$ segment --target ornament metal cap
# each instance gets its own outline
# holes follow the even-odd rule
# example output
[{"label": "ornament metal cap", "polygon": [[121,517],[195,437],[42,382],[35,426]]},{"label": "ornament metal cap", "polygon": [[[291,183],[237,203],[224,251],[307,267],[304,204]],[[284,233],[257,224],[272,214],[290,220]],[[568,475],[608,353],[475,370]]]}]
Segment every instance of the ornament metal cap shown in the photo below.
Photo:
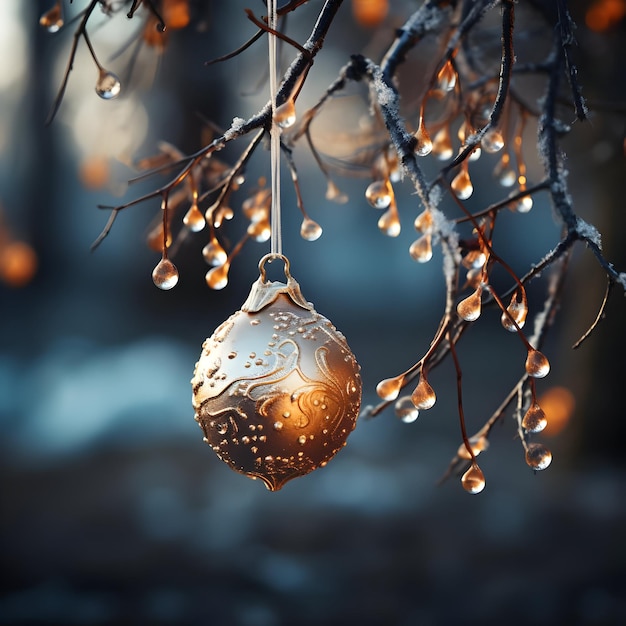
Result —
[{"label": "ornament metal cap", "polygon": [[[242,312],[255,313],[263,309],[275,301],[279,295],[284,294],[295,304],[307,310],[313,310],[313,305],[306,301],[301,292],[300,286],[296,280],[290,275],[290,264],[288,258],[281,254],[272,253],[264,256],[259,263],[259,268],[260,276],[252,285],[250,293],[241,308]],[[275,281],[271,282],[267,282],[266,278],[265,263],[270,263],[277,259],[283,260],[284,266],[284,271],[287,282],[283,283]]]}]

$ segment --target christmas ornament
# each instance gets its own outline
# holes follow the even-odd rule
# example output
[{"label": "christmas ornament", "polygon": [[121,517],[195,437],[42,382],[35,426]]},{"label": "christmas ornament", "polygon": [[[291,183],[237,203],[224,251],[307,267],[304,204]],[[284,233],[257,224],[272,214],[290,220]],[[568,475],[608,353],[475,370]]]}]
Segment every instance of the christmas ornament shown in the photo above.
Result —
[{"label": "christmas ornament", "polygon": [[[194,416],[204,433],[205,440],[222,460],[235,470],[255,479],[260,478],[271,491],[279,490],[287,481],[324,466],[346,443],[346,439],[355,426],[361,399],[360,368],[343,335],[303,297],[299,285],[290,274],[288,259],[282,255],[273,253],[263,257],[259,264],[260,274],[243,306],[221,325],[205,342],[192,379]],[[282,259],[287,283],[266,281],[265,262]]]}]

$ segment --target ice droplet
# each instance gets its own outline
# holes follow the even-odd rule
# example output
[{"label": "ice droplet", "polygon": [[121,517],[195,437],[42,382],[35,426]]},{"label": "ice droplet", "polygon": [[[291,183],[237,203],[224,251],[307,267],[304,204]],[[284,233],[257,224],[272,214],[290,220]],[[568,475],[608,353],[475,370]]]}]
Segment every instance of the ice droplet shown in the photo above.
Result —
[{"label": "ice droplet", "polygon": [[40,17],[39,24],[49,32],[54,33],[58,32],[63,27],[64,23],[62,13],[61,2],[57,1],[51,8]]},{"label": "ice droplet", "polygon": [[403,375],[385,379],[379,382],[376,388],[376,392],[380,398],[386,401],[392,401],[396,399],[402,387],[404,378]]},{"label": "ice droplet", "polygon": [[247,232],[255,241],[260,242],[264,242],[269,240],[271,236],[271,225],[268,219],[264,219],[257,222],[251,222],[247,228]]},{"label": "ice droplet", "polygon": [[[234,216],[234,212],[232,208],[226,205],[221,205],[214,211],[213,216],[213,224],[215,228],[219,228],[223,223],[225,221],[231,220]],[[207,209],[207,214],[210,214],[211,208]]]},{"label": "ice droplet", "polygon": [[420,263],[425,263],[431,260],[433,255],[431,237],[430,233],[426,233],[413,242],[409,248],[409,253],[412,259]]},{"label": "ice droplet", "polygon": [[425,209],[424,211],[417,216],[414,222],[414,227],[416,231],[424,233],[428,233],[432,232],[433,226],[433,218],[432,213],[429,209]]},{"label": "ice droplet", "polygon": [[242,204],[242,209],[244,214],[250,221],[255,222],[267,219],[270,210],[271,198],[271,192],[265,188],[261,188],[245,200]]},{"label": "ice droplet", "polygon": [[516,212],[521,213],[527,213],[532,209],[533,205],[533,200],[530,195],[526,195],[521,198],[513,207]]},{"label": "ice droplet", "polygon": [[438,159],[442,161],[450,159],[454,154],[450,136],[450,131],[448,126],[443,126],[436,134],[433,140],[432,152]]},{"label": "ice droplet", "polygon": [[436,401],[436,395],[433,389],[427,381],[425,377],[421,376],[418,384],[412,394],[411,399],[415,407],[419,410],[426,410],[432,408]]},{"label": "ice droplet", "polygon": [[433,143],[421,117],[418,128],[415,134],[416,142],[415,151],[418,156],[428,156],[432,151],[433,147]]},{"label": "ice droplet", "polygon": [[377,180],[370,183],[365,192],[366,199],[375,209],[384,209],[388,208],[392,201],[393,197],[393,191],[390,184],[387,180]]},{"label": "ice droplet", "polygon": [[227,262],[220,266],[214,267],[207,272],[205,278],[207,284],[211,289],[220,290],[224,288],[228,283],[228,273],[230,264]]},{"label": "ice droplet", "polygon": [[401,231],[401,226],[397,212],[393,204],[380,218],[378,221],[378,229],[384,234],[390,237],[397,237]]},{"label": "ice droplet", "polygon": [[[525,296],[523,296],[518,302],[518,292],[513,294],[513,295],[510,303],[506,310],[508,313],[503,312],[501,316],[501,322],[503,327],[510,332],[515,332],[524,326],[528,312],[528,308]],[[517,327],[512,321],[513,319],[517,325]]]},{"label": "ice droplet", "polygon": [[448,60],[439,71],[437,75],[437,84],[440,89],[445,92],[451,91],[455,88],[457,80],[457,75],[451,60]]},{"label": "ice droplet", "polygon": [[410,396],[404,396],[396,401],[394,408],[396,416],[404,423],[412,423],[418,418],[419,412],[414,405]]},{"label": "ice droplet", "polygon": [[485,487],[486,481],[483,473],[477,464],[472,464],[470,468],[464,473],[461,479],[461,484],[466,491],[471,494],[476,494],[481,492]]},{"label": "ice droplet", "polygon": [[327,200],[332,201],[339,204],[345,204],[349,199],[347,195],[341,191],[333,181],[329,179],[327,183],[327,188],[325,196]]},{"label": "ice droplet", "polygon": [[529,444],[525,454],[526,463],[534,470],[542,470],[547,468],[551,464],[552,458],[552,453],[547,447],[542,444],[536,443]]},{"label": "ice droplet", "polygon": [[473,162],[479,160],[481,156],[482,152],[481,148],[479,147],[475,147],[470,154],[469,153],[468,160],[469,162]]},{"label": "ice droplet", "polygon": [[473,249],[475,250],[470,250],[464,255],[462,260],[462,264],[469,269],[482,269],[485,264],[487,260],[487,256],[482,250],[478,249]]},{"label": "ice droplet", "polygon": [[535,433],[541,432],[547,425],[547,419],[545,414],[538,403],[534,402],[529,408],[522,419],[522,427],[528,432]]},{"label": "ice droplet", "polygon": [[482,288],[480,285],[471,295],[458,303],[457,308],[457,312],[459,316],[462,319],[469,322],[473,322],[479,318],[481,313],[482,295]]},{"label": "ice droplet", "polygon": [[152,272],[152,278],[155,285],[162,290],[168,290],[173,288],[178,283],[179,277],[178,271],[174,264],[167,258],[162,258]]},{"label": "ice droplet", "polygon": [[532,348],[528,353],[525,365],[525,369],[529,376],[536,378],[543,378],[550,372],[550,365],[548,359],[542,353]]},{"label": "ice droplet", "polygon": [[510,187],[514,185],[517,178],[517,174],[513,168],[509,167],[501,170],[497,176],[499,184],[504,187]]},{"label": "ice droplet", "polygon": [[193,232],[199,232],[205,227],[206,223],[205,218],[203,214],[199,209],[196,203],[194,202],[189,209],[183,218],[183,223]]},{"label": "ice droplet", "polygon": [[485,133],[481,140],[481,145],[484,150],[489,153],[495,153],[501,150],[504,146],[504,139],[502,133],[498,129],[492,128]]},{"label": "ice droplet", "polygon": [[466,282],[468,287],[474,288],[478,288],[482,281],[483,273],[483,267],[477,268],[473,267],[469,269],[466,275]]},{"label": "ice droplet", "polygon": [[275,109],[273,118],[277,125],[285,129],[294,125],[296,121],[296,113],[295,102],[290,98]]},{"label": "ice droplet", "polygon": [[[487,449],[489,445],[489,440],[484,436],[474,436],[469,439],[470,446],[475,457],[479,455],[483,451]],[[464,442],[459,447],[457,451],[457,455],[459,458],[466,459],[470,460],[472,458]]]},{"label": "ice droplet", "polygon": [[451,187],[457,197],[462,200],[468,199],[473,194],[473,186],[468,172],[466,168],[462,168],[451,182]]},{"label": "ice droplet", "polygon": [[223,266],[227,259],[227,254],[215,236],[214,236],[204,248],[203,247],[202,253],[205,260],[210,266]]},{"label": "ice droplet", "polygon": [[301,223],[300,232],[301,237],[307,241],[313,241],[317,240],[321,236],[323,231],[321,226],[316,222],[309,217],[305,217]]},{"label": "ice droplet", "polygon": [[95,88],[97,95],[103,99],[108,100],[116,98],[120,94],[121,88],[121,83],[117,75],[104,69],[100,69],[99,76]]}]

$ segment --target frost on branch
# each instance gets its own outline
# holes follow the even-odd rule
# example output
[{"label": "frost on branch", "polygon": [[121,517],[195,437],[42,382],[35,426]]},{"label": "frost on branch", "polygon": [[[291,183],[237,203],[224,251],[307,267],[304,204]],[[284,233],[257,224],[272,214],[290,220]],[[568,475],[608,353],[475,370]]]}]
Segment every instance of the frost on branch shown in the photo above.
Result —
[{"label": "frost on branch", "polygon": [[[278,83],[275,121],[282,126],[281,146],[283,161],[289,171],[302,218],[301,237],[314,242],[323,232],[305,208],[318,200],[304,196],[300,187],[298,145],[309,150],[326,185],[325,198],[335,202],[348,201],[337,181],[349,173],[363,178],[363,197],[349,199],[368,207],[364,217],[385,236],[397,237],[406,222],[417,234],[407,253],[424,272],[433,258],[442,258],[445,296],[440,319],[424,353],[409,355],[413,365],[382,380],[377,387],[381,402],[366,412],[372,418],[392,405],[403,422],[414,422],[419,412],[437,411],[437,382],[430,374],[447,359],[454,365],[460,445],[449,467],[469,493],[480,493],[487,482],[476,458],[487,451],[492,426],[512,413],[526,463],[535,471],[547,468],[552,458],[550,451],[532,439],[546,425],[537,387],[552,367],[542,347],[556,316],[572,250],[579,241],[585,244],[606,274],[609,287],[597,320],[582,338],[586,339],[600,319],[612,287],[626,288],[626,276],[604,258],[599,230],[577,215],[564,166],[563,137],[577,128],[562,121],[574,115],[581,124],[588,116],[574,58],[573,22],[563,1],[556,13],[548,3],[516,3],[510,0],[425,1],[389,33],[385,47],[375,59],[349,51],[335,79],[313,99],[314,104],[305,110],[297,102],[316,66],[324,63],[323,46],[330,37],[342,38],[336,23],[347,2],[328,0],[321,3],[304,42],[294,40],[288,25],[304,13],[302,0],[288,0],[280,9],[279,33],[285,70]],[[172,257],[191,238],[202,240],[208,287],[221,290],[228,285],[228,273],[243,246],[269,241],[271,195],[266,180],[246,181],[246,168],[267,137],[272,123],[272,107],[269,101],[253,116],[212,121],[212,138],[193,154],[183,154],[170,146],[138,166],[147,176],[167,172],[168,182],[113,208],[96,246],[107,236],[120,212],[144,202],[157,201],[160,221],[149,237],[149,244],[160,256],[152,276],[161,289],[174,288],[179,276]],[[494,411],[480,405],[479,414],[489,416],[475,433],[468,432],[463,391],[475,373],[466,369],[456,349],[474,324],[489,324],[488,310],[495,309],[494,340],[518,341],[524,355],[511,351],[519,377]],[[533,239],[525,216],[548,198],[562,231],[547,255],[520,269],[508,258],[510,245],[504,228],[497,227],[504,214],[514,218],[516,237]],[[331,100],[348,92],[362,98],[369,117],[367,126],[354,127],[346,143],[355,149],[341,158],[323,153],[319,138],[322,114]],[[74,25],[74,44],[53,113],[60,107],[79,39],[86,43],[100,77],[104,71],[89,41],[89,29],[94,9],[101,3],[116,20],[117,4],[90,1]],[[226,63],[264,40],[268,28],[264,16],[249,10],[241,15],[255,26],[254,36],[206,64],[208,74],[215,62]],[[168,24],[168,16],[154,10],[165,3],[134,3],[128,18],[144,21],[145,28]],[[234,243],[226,234],[229,221],[236,219],[245,223],[245,234]],[[530,282],[542,280],[544,299],[527,294]],[[237,157],[221,161],[220,153],[228,144]],[[341,112],[349,129],[353,114],[349,104]],[[399,201],[401,188],[410,190],[412,202]],[[58,24],[55,15],[46,15],[43,23]],[[532,335],[526,335],[526,320],[532,320]],[[534,87],[528,91],[524,79],[531,77]],[[492,180],[485,186],[485,170]]]}]

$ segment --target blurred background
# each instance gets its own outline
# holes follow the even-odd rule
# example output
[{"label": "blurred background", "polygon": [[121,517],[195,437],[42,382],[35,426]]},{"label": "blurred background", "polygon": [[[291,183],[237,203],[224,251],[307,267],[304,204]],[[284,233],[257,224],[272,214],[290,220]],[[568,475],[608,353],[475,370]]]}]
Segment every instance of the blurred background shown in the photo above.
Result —
[{"label": "blurred background", "polygon": [[[453,369],[446,363],[429,378],[439,397],[436,407],[404,425],[390,410],[371,420],[360,420],[345,449],[325,468],[291,482],[276,494],[228,469],[205,444],[193,416],[189,381],[204,339],[243,303],[269,245],[250,243],[233,263],[228,286],[220,292],[206,288],[202,235],[193,235],[174,258],[182,278],[169,293],[155,288],[150,275],[160,256],[144,244],[159,202],[146,202],[122,212],[109,236],[94,253],[89,250],[109,216],[97,206],[119,204],[154,189],[164,178],[126,184],[135,174],[129,162],[156,153],[158,142],[166,140],[188,154],[202,147],[207,118],[225,129],[234,117],[251,117],[268,98],[259,77],[264,74],[265,42],[229,62],[206,67],[203,62],[234,49],[256,31],[243,12],[247,6],[262,14],[261,2],[191,2],[196,27],[171,31],[162,55],[156,46],[143,46],[130,73],[128,43],[136,37],[137,20],[96,18],[89,32],[100,61],[123,81],[120,98],[104,102],[93,92],[98,73],[82,40],[63,101],[53,124],[45,125],[67,64],[81,2],[63,3],[65,28],[51,33],[38,22],[54,1],[2,0],[0,7],[0,427],[0,624],[198,624],[268,626],[287,624],[437,625],[442,624],[622,624],[626,622],[626,515],[623,398],[626,341],[624,299],[616,288],[604,321],[578,351],[570,348],[594,320],[606,285],[600,268],[583,248],[576,252],[557,323],[545,349],[553,370],[539,385],[541,394],[558,388],[576,404],[564,423],[541,438],[553,451],[553,465],[535,475],[526,465],[510,414],[493,432],[490,450],[480,458],[488,486],[479,496],[465,494],[456,476],[438,485],[460,442]],[[307,210],[325,231],[314,244],[298,237],[300,218],[288,179],[283,183],[284,249],[305,296],[344,333],[362,367],[365,405],[376,404],[375,383],[405,369],[427,349],[445,304],[440,256],[421,266],[409,258],[417,200],[398,184],[403,231],[397,239],[385,238],[375,225],[379,215],[363,199],[367,178],[336,178],[349,203],[335,205],[323,199],[324,180],[305,147],[295,150]],[[607,258],[626,271],[623,204],[625,107],[624,0],[576,1],[570,6],[578,25],[576,54],[581,82],[592,111],[591,123],[577,124],[564,144],[576,211],[602,231]],[[458,347],[465,370],[465,406],[470,432],[477,431],[516,382],[524,353],[519,341],[498,328],[497,315],[485,314]],[[345,2],[297,104],[303,110],[314,103],[353,52],[379,57],[416,3],[391,0],[385,23],[373,29]],[[511,214],[499,220],[500,249],[520,273],[552,248],[560,236],[545,194],[527,215]],[[337,134],[366,111],[357,88],[350,88],[313,127],[321,149],[336,150]],[[484,169],[473,167],[475,209],[501,198],[486,155]],[[289,17],[289,35],[305,40],[321,3],[312,1]],[[269,174],[268,153],[263,147],[249,164],[248,181]],[[529,178],[540,176],[540,164],[528,153]],[[218,155],[232,163],[245,143]],[[233,196],[233,209],[246,198],[244,189]],[[429,59],[414,58],[415,76]],[[545,286],[537,281],[537,303]]]}]

